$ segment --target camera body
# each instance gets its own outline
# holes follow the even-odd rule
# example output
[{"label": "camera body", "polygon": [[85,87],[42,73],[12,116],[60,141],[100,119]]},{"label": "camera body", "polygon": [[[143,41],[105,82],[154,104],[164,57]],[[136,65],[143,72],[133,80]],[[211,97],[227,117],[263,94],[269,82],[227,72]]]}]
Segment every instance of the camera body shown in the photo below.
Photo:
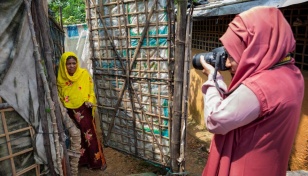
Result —
[{"label": "camera body", "polygon": [[204,69],[200,61],[200,56],[203,55],[206,62],[214,67],[219,71],[224,71],[230,69],[228,68],[227,68],[225,64],[228,57],[228,55],[224,47],[222,46],[223,47],[219,47],[212,50],[212,52],[204,53],[199,53],[193,56],[192,64],[195,69],[202,70]]}]

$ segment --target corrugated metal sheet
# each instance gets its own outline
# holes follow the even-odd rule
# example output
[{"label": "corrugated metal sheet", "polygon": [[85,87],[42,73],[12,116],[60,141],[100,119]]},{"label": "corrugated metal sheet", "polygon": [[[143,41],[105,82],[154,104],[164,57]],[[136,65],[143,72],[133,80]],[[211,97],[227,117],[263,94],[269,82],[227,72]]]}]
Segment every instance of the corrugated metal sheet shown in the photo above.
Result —
[{"label": "corrugated metal sheet", "polygon": [[256,6],[271,6],[281,8],[279,7],[284,7],[305,2],[308,0],[220,0],[222,1],[209,2],[208,4],[196,6],[194,9],[192,16],[193,16],[194,20],[202,19],[203,17],[214,16],[218,16],[232,14],[237,14]]}]

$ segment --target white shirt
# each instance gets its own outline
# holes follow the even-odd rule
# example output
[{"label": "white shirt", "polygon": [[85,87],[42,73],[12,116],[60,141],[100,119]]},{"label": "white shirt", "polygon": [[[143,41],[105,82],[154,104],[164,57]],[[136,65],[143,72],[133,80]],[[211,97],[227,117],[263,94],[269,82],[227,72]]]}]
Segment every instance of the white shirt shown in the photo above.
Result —
[{"label": "white shirt", "polygon": [[[218,134],[225,134],[232,130],[245,125],[251,122],[256,119],[259,115],[260,111],[260,107],[259,102],[255,94],[246,86],[242,84],[227,97],[228,98],[223,99],[218,90],[216,89],[212,74],[208,74],[208,80],[202,85],[202,89],[204,100],[204,115],[205,121],[207,128],[211,133]],[[226,91],[227,87],[223,80],[222,76],[218,74],[216,80],[220,88]]]}]

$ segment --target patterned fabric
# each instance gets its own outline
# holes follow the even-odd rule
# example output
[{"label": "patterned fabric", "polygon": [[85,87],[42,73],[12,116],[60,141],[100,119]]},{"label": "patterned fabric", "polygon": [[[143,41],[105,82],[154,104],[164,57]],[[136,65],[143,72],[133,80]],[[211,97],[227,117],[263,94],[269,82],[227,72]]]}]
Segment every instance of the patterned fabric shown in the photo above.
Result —
[{"label": "patterned fabric", "polygon": [[96,104],[96,100],[94,90],[94,85],[91,77],[87,70],[80,67],[80,65],[78,59],[77,60],[77,67],[76,71],[73,76],[70,76],[66,68],[66,63],[67,57],[71,56],[78,57],[72,52],[65,52],[61,57],[58,73],[57,81],[59,97],[66,108],[70,108],[73,109],[78,108],[86,101],[88,101],[92,103],[92,104]]},{"label": "patterned fabric", "polygon": [[70,117],[74,121],[81,132],[81,155],[79,163],[79,166],[86,165],[90,168],[94,169],[98,168],[105,169],[106,167],[106,162],[103,155],[102,150],[101,144],[97,137],[96,133],[94,120],[93,116],[95,109],[86,107],[84,103],[87,101],[96,104],[96,101],[93,82],[91,77],[87,70],[80,68],[80,64],[77,58],[77,66],[76,71],[71,77],[69,74],[66,67],[66,61],[69,56],[78,57],[72,52],[65,52],[61,57],[57,79],[58,91],[59,96],[64,106],[68,109],[68,113]]},{"label": "patterned fabric", "polygon": [[75,123],[78,128],[80,129],[81,133],[81,150],[80,148],[81,156],[79,162],[79,166],[87,166],[92,169],[103,169],[103,170],[107,167],[100,141],[97,137],[95,126],[95,122],[91,112],[92,112],[91,108],[87,108],[84,103],[82,106],[76,109],[68,109],[68,113],[71,118]]}]

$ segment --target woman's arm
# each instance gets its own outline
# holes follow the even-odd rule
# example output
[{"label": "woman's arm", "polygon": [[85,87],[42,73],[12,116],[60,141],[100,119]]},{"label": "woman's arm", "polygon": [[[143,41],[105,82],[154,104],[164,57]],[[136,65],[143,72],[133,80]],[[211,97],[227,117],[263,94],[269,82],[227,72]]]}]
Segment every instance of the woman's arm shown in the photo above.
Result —
[{"label": "woman's arm", "polygon": [[[202,85],[202,91],[204,95],[204,116],[207,127],[210,132],[217,134],[225,134],[232,130],[245,125],[253,121],[259,116],[260,108],[259,102],[257,98],[253,92],[249,88],[244,85],[240,85],[234,92],[224,99],[222,97],[216,88],[214,82],[211,78],[211,73],[209,76],[210,79]],[[220,75],[216,78],[220,87],[226,87],[225,83],[222,81],[222,77]]]}]

